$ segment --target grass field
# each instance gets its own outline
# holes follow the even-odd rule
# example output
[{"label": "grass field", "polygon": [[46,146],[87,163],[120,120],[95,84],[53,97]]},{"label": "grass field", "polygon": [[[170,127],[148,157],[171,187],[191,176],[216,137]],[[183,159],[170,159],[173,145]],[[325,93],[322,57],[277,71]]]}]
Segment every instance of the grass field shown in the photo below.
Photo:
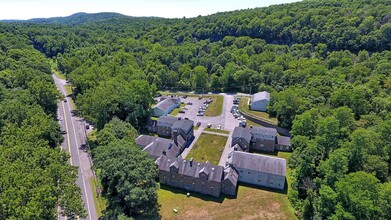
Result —
[{"label": "grass field", "polygon": [[205,116],[208,116],[213,117],[218,116],[222,114],[222,110],[223,106],[224,97],[220,95],[214,95],[216,96],[212,96],[213,100],[212,103],[210,103],[208,108],[207,108],[205,112]]},{"label": "grass field", "polygon": [[202,133],[193,147],[185,159],[189,159],[194,158],[195,161],[200,162],[204,162],[208,161],[212,164],[213,164],[217,165],[219,161],[224,148],[227,141],[227,137],[223,136],[204,133]]},{"label": "grass field", "polygon": [[215,133],[229,134],[229,131],[218,129],[209,128],[205,128],[204,131],[217,132]]},{"label": "grass field", "polygon": [[278,124],[278,120],[275,118],[273,118],[269,117],[269,114],[265,112],[254,111],[250,110],[248,104],[249,98],[247,97],[241,97],[240,100],[239,107],[239,111],[244,112],[257,118],[258,118],[263,121],[276,125]]}]

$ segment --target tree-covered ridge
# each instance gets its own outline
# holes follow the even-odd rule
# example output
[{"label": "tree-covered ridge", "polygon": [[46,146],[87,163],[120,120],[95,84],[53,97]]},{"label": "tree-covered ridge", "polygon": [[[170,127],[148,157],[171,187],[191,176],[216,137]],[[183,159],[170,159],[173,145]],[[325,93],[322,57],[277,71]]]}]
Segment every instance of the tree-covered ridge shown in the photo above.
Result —
[{"label": "tree-covered ridge", "polygon": [[50,76],[50,67],[45,57],[28,44],[28,39],[23,36],[7,33],[0,35],[0,159],[0,219],[54,219],[57,215],[57,206],[61,207],[66,215],[74,214],[84,216],[85,212],[82,205],[80,189],[76,185],[77,169],[67,164],[68,156],[65,152],[59,150],[58,146],[63,139],[60,133],[59,125],[55,120],[59,95]]}]

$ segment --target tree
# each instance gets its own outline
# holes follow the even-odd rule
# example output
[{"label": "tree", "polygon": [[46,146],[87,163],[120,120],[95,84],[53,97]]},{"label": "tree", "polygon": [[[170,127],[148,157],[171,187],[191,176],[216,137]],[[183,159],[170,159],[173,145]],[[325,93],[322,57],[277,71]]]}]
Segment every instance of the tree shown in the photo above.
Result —
[{"label": "tree", "polygon": [[338,202],[345,210],[358,219],[375,219],[380,213],[380,207],[378,206],[379,196],[379,186],[380,188],[379,180],[371,174],[360,171],[361,172],[352,173],[337,182],[336,183],[336,191],[338,195]]},{"label": "tree", "polygon": [[153,161],[147,153],[143,152],[133,143],[125,139],[112,142],[105,146],[99,146],[94,153],[95,157],[94,161],[97,168],[101,170],[100,174],[100,178],[102,182],[104,195],[109,199],[109,206],[111,210],[119,209],[123,213],[130,217],[132,216],[156,214],[157,208],[157,190],[158,186],[154,179],[157,178],[157,170]]},{"label": "tree", "polygon": [[121,120],[116,117],[109,122],[109,123],[105,124],[105,127],[98,132],[97,137],[97,143],[100,145],[107,145],[112,142],[118,139],[118,140],[126,138],[132,140],[136,139],[136,138],[138,134],[136,130],[129,123],[121,121]]},{"label": "tree", "polygon": [[206,68],[203,66],[197,66],[194,68],[193,83],[193,90],[198,91],[205,91],[208,87],[208,76]]}]

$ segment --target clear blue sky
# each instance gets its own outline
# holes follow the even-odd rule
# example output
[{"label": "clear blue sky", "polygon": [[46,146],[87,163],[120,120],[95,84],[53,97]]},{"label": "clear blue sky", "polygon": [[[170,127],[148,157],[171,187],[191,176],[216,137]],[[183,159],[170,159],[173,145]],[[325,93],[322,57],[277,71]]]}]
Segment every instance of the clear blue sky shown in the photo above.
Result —
[{"label": "clear blue sky", "polygon": [[200,15],[207,15],[219,12],[251,8],[269,6],[267,5],[295,2],[300,0],[0,0],[0,19],[18,19],[41,18],[63,16],[67,16],[79,12],[95,13],[98,12],[116,12],[127,15],[134,16],[154,16],[170,18],[193,17]]}]

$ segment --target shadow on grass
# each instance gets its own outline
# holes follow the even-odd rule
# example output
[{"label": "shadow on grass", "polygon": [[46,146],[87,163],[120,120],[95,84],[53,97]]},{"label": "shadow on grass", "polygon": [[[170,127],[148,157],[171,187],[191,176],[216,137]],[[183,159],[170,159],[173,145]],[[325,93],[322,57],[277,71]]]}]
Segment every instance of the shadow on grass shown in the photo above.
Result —
[{"label": "shadow on grass", "polygon": [[248,187],[250,188],[257,189],[270,192],[281,194],[283,194],[287,195],[288,191],[288,185],[286,177],[285,179],[284,188],[283,190],[275,189],[267,187],[254,185],[246,183],[241,182],[239,185],[242,186]]},{"label": "shadow on grass", "polygon": [[190,197],[194,197],[202,200],[207,201],[219,203],[221,203],[226,199],[235,199],[238,197],[236,196],[237,195],[233,196],[222,194],[221,193],[219,198],[215,197],[198,193],[194,192],[191,192],[183,189],[172,187],[167,185],[161,184],[160,187],[161,189],[169,191],[175,194],[181,194],[186,196],[187,193],[190,193]]}]

